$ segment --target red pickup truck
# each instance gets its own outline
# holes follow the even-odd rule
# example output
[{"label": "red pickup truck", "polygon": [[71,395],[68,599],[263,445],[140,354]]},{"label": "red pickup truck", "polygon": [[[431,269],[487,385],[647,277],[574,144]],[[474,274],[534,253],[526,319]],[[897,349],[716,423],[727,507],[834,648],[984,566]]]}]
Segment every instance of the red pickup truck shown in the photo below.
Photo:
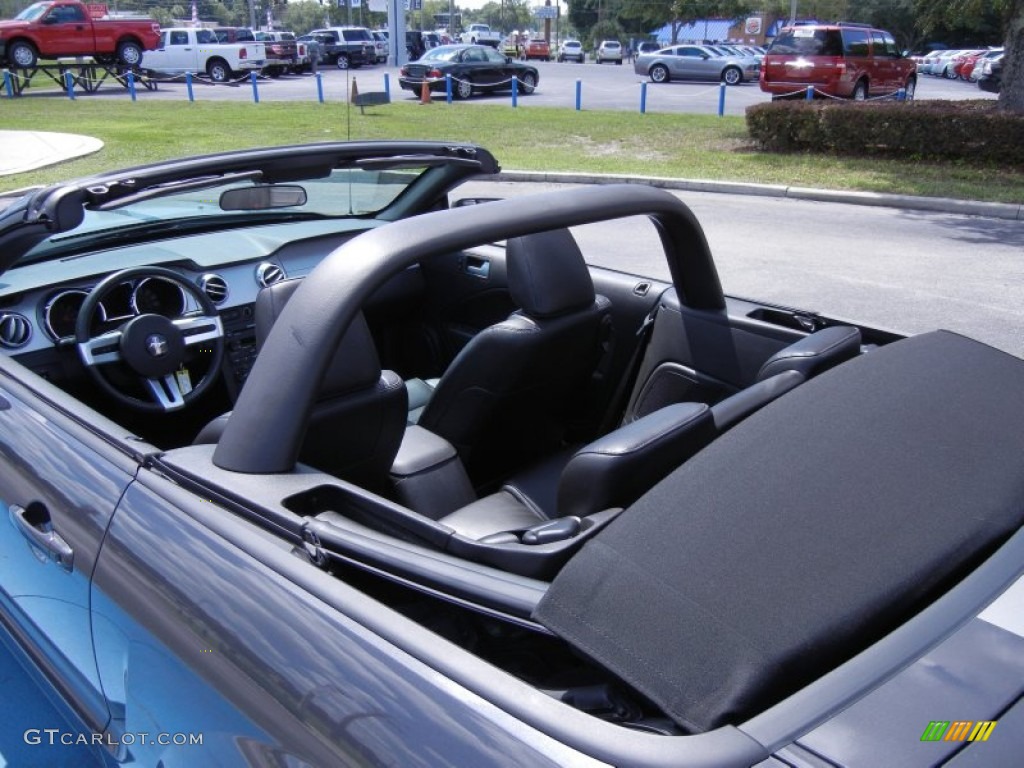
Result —
[{"label": "red pickup truck", "polygon": [[86,4],[73,0],[45,0],[33,4],[17,15],[14,20],[0,22],[0,63],[6,62],[9,67],[22,69],[35,67],[40,58],[49,59],[67,56],[91,56],[101,63],[115,63],[131,68],[139,65],[144,51],[157,48],[159,40],[159,25],[151,19],[107,18],[107,6],[100,4]]}]

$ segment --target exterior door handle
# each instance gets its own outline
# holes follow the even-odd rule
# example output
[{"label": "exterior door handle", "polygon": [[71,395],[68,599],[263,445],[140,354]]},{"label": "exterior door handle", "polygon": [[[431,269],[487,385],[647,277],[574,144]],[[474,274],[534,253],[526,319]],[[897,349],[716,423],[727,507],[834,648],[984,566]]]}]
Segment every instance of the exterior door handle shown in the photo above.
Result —
[{"label": "exterior door handle", "polygon": [[49,512],[43,504],[34,503],[25,508],[15,505],[9,505],[9,516],[16,529],[36,548],[41,551],[64,570],[70,572],[73,568],[73,550],[67,543],[53,528]]}]

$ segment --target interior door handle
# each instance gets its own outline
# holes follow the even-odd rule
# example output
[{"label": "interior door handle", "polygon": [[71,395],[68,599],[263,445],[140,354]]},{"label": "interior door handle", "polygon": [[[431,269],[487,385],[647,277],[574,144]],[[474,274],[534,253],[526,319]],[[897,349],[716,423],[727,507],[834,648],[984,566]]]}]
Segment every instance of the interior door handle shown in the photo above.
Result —
[{"label": "interior door handle", "polygon": [[43,552],[61,568],[70,572],[73,568],[73,550],[67,543],[53,528],[49,513],[45,505],[35,502],[24,508],[17,505],[9,505],[9,516],[16,529],[35,547]]},{"label": "interior door handle", "polygon": [[469,274],[477,277],[486,278],[489,276],[490,263],[488,260],[472,256],[467,256],[464,262],[464,271]]}]

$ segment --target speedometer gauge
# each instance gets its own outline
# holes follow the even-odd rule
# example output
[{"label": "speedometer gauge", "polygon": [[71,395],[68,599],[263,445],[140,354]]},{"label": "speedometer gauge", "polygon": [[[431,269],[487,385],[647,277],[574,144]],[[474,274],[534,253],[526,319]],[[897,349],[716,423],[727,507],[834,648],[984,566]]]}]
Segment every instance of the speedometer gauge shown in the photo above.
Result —
[{"label": "speedometer gauge", "polygon": [[131,301],[132,308],[135,314],[155,314],[170,318],[180,317],[186,310],[186,300],[184,292],[180,286],[173,282],[160,278],[146,278],[138,283],[132,294]]}]

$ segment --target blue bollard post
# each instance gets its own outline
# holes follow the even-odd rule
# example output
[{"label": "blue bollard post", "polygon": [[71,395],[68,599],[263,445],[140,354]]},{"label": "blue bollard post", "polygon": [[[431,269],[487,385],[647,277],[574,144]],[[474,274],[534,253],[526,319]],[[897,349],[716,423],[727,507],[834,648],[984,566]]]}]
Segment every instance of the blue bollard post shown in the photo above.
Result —
[{"label": "blue bollard post", "polygon": [[75,99],[74,90],[74,78],[71,72],[65,71],[64,75],[66,91],[69,99],[73,100]]},{"label": "blue bollard post", "polygon": [[188,98],[190,102],[194,102],[193,83],[193,77],[191,72],[186,72],[186,83]]},{"label": "blue bollard post", "polygon": [[898,102],[902,102],[906,101],[906,89],[902,88],[897,90],[896,99]]},{"label": "blue bollard post", "polygon": [[512,107],[515,108],[517,107],[518,90],[518,77],[514,75],[512,77]]},{"label": "blue bollard post", "polygon": [[324,96],[322,80],[322,73],[318,72],[315,74],[318,96],[318,100],[320,104],[324,103]]},{"label": "blue bollard post", "polygon": [[136,91],[135,84],[134,73],[129,71],[127,74],[127,80],[128,88],[132,102],[136,102]]},{"label": "blue bollard post", "polygon": [[582,81],[578,79],[575,83],[575,107],[576,111],[581,111]]},{"label": "blue bollard post", "polygon": [[814,97],[814,86],[808,86],[806,92],[806,101],[813,101]]},{"label": "blue bollard post", "polygon": [[720,117],[724,116],[724,112],[726,95],[726,85],[724,82],[720,84],[720,89],[718,105],[718,116]]},{"label": "blue bollard post", "polygon": [[451,104],[453,100],[452,79],[450,74],[445,74],[446,100],[447,104]]},{"label": "blue bollard post", "polygon": [[646,111],[647,83],[642,81],[640,84],[641,88],[640,91],[640,113],[645,115]]},{"label": "blue bollard post", "polygon": [[259,97],[257,81],[257,73],[254,71],[250,72],[250,77],[252,86],[254,102],[259,104]]},{"label": "blue bollard post", "polygon": [[4,85],[8,98],[13,98],[14,96],[13,88],[10,71],[4,69]]},{"label": "blue bollard post", "polygon": [[383,77],[384,83],[384,92],[389,102],[390,100],[390,80],[389,73],[384,73]]}]

